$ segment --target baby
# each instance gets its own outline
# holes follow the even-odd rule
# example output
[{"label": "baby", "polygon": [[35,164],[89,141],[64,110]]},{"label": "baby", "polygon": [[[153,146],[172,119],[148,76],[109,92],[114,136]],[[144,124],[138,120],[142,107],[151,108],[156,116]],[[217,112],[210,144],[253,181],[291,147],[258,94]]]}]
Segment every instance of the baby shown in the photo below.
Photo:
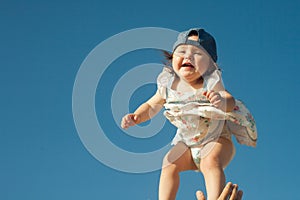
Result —
[{"label": "baby", "polygon": [[216,44],[214,38],[207,32],[203,29],[198,28],[194,28],[187,31],[180,33],[174,45],[172,54],[165,52],[165,55],[172,67],[166,67],[157,79],[157,92],[148,101],[144,103],[133,113],[128,114],[124,116],[121,123],[121,127],[125,129],[148,120],[160,111],[163,106],[166,108],[164,114],[168,120],[178,128],[172,143],[174,145],[164,158],[159,187],[159,200],[168,200],[175,199],[179,184],[179,173],[188,170],[196,170],[202,172],[205,180],[207,195],[209,200],[216,200],[221,193],[225,185],[225,181],[224,169],[234,157],[235,149],[230,135],[234,134],[240,143],[255,147],[257,138],[256,127],[254,120],[252,116],[242,102],[238,101],[225,89],[223,85],[220,71],[217,64],[217,57]]}]

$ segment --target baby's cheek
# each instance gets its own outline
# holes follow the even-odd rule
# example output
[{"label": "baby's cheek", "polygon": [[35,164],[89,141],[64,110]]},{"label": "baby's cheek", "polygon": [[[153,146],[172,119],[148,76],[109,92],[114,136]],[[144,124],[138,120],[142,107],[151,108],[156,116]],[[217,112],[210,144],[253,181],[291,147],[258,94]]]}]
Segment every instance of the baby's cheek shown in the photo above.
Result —
[{"label": "baby's cheek", "polygon": [[172,64],[174,65],[178,65],[178,63],[182,63],[183,59],[182,57],[174,56],[172,60]]},{"label": "baby's cheek", "polygon": [[196,69],[202,77],[202,75],[204,75],[207,70],[207,67],[203,66],[196,65]]},{"label": "baby's cheek", "polygon": [[179,60],[177,59],[179,58],[173,58],[172,61],[172,65],[173,69],[178,69],[180,65],[180,63],[183,63]]}]

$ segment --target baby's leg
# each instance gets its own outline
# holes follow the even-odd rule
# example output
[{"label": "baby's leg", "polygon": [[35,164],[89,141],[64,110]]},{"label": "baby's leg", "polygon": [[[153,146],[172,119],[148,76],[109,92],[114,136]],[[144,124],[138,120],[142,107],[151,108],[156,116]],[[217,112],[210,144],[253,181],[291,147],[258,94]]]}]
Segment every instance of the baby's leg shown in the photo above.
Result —
[{"label": "baby's leg", "polygon": [[175,200],[177,191],[179,186],[179,174],[181,171],[192,170],[196,170],[197,168],[194,163],[192,159],[190,149],[183,143],[180,142],[172,148],[167,154],[164,159],[160,178],[159,189],[159,200]]},{"label": "baby's leg", "polygon": [[[200,169],[204,175],[207,193],[207,199],[210,200],[217,200],[222,191],[225,185],[225,177],[223,169],[226,167],[231,160],[233,156],[235,150],[233,145],[231,141],[225,138],[221,138],[214,144],[213,148],[209,154],[205,157],[201,159],[200,165]],[[212,144],[207,144],[210,145]]]}]

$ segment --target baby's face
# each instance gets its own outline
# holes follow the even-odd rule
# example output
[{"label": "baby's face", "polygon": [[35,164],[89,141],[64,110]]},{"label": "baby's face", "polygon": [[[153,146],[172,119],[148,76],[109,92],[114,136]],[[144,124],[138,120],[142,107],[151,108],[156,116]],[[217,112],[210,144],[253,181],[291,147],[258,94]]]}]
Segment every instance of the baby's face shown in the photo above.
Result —
[{"label": "baby's face", "polygon": [[[212,61],[210,57],[205,50],[192,45],[185,45],[185,44],[177,47],[173,53],[172,65],[174,70],[176,73],[180,78],[197,80],[198,79],[203,75],[212,64]],[[188,38],[190,39],[188,40],[197,40],[199,36],[192,36]]]}]

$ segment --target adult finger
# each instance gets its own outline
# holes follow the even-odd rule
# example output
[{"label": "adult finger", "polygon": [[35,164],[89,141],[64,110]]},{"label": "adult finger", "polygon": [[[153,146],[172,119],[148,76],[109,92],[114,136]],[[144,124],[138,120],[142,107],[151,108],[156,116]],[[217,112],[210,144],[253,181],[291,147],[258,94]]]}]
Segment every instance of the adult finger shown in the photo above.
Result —
[{"label": "adult finger", "polygon": [[232,192],[230,196],[229,200],[236,200],[237,196],[238,187],[235,183],[232,187]]},{"label": "adult finger", "polygon": [[242,200],[243,192],[242,190],[239,190],[237,196],[237,200]]},{"label": "adult finger", "polygon": [[232,188],[232,183],[230,182],[228,182],[222,192],[219,198],[217,199],[220,200],[227,200],[230,194],[231,194]]},{"label": "adult finger", "polygon": [[197,200],[205,200],[205,197],[202,191],[197,191],[196,194]]}]

